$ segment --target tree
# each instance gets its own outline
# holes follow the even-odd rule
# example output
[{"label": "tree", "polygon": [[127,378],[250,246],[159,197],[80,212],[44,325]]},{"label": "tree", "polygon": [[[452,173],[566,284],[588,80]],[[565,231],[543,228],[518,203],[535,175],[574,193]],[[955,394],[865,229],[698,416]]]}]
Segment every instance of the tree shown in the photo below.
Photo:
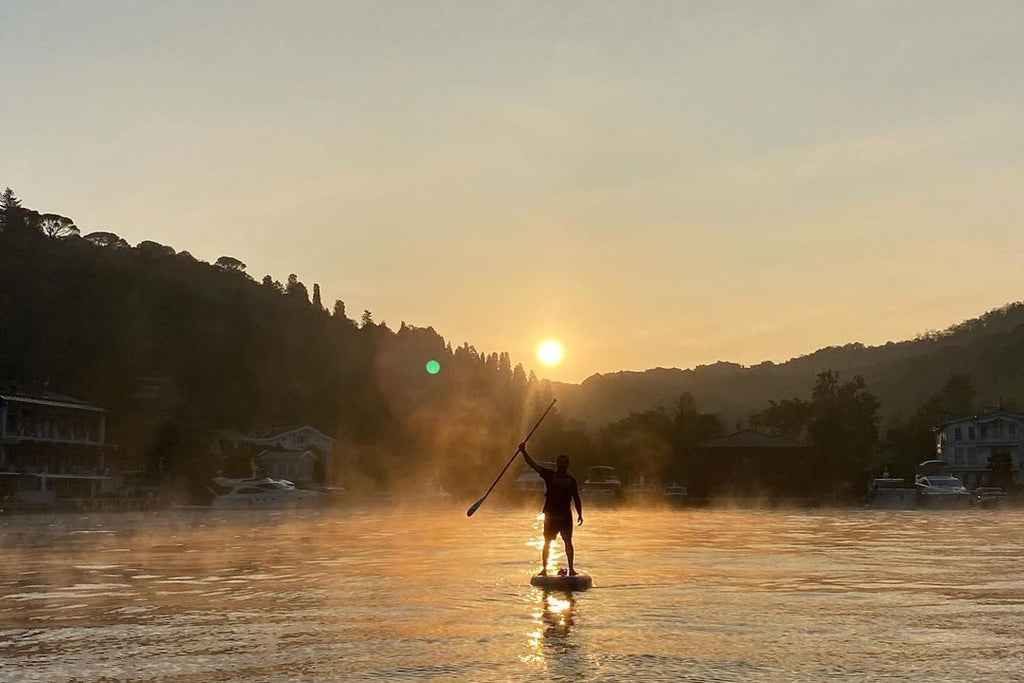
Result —
[{"label": "tree", "polygon": [[367,309],[365,309],[361,317],[360,328],[366,328],[374,325],[373,317],[371,311]]},{"label": "tree", "polygon": [[309,294],[307,289],[303,283],[297,279],[297,274],[290,274],[285,289],[285,293],[290,296],[301,300],[309,304]]},{"label": "tree", "polygon": [[38,231],[37,223],[38,213],[22,207],[21,203],[9,186],[0,196],[0,232],[11,234],[29,234]]},{"label": "tree", "polygon": [[342,319],[346,319],[346,311],[344,302],[341,300],[336,300],[334,305],[333,312],[333,317],[340,320]]},{"label": "tree", "polygon": [[247,265],[236,258],[229,256],[220,256],[215,262],[215,266],[223,270],[231,272],[244,272]]},{"label": "tree", "polygon": [[136,246],[136,250],[152,258],[167,257],[174,256],[175,252],[172,247],[148,240],[144,240]]},{"label": "tree", "polygon": [[22,204],[10,187],[6,187],[4,191],[0,196],[0,209],[4,212],[20,208]]},{"label": "tree", "polygon": [[56,239],[62,239],[80,235],[79,228],[75,225],[73,220],[67,217],[51,213],[46,213],[39,216],[38,227],[41,233],[48,237]]},{"label": "tree", "polygon": [[1006,491],[1012,490],[1014,483],[1012,454],[1007,451],[995,451],[990,457],[988,461],[989,479],[990,486],[997,486],[1002,488]]},{"label": "tree", "polygon": [[829,370],[819,374],[812,392],[812,418],[807,428],[822,479],[837,485],[839,495],[850,495],[855,482],[863,479],[869,458],[878,440],[880,403],[876,397],[867,391],[865,381],[858,375],[848,382],[841,384],[839,373]]},{"label": "tree", "polygon": [[767,428],[780,435],[796,438],[805,433],[811,447],[816,471],[809,474],[824,486],[830,486],[832,495],[851,497],[855,492],[853,487],[862,482],[878,440],[880,402],[876,396],[867,391],[865,380],[859,375],[844,384],[838,372],[829,370],[820,372],[813,387],[810,403],[797,398],[769,402],[768,408],[751,415],[751,424],[760,428]]},{"label": "tree", "polygon": [[280,294],[284,294],[284,286],[278,281],[273,279],[271,275],[267,274],[262,280],[262,286],[273,291],[274,292]]},{"label": "tree", "polygon": [[314,283],[313,288],[312,304],[314,308],[318,311],[324,310],[321,298],[320,287],[318,283]]},{"label": "tree", "polygon": [[97,246],[109,248],[129,248],[128,242],[114,233],[102,231],[97,231],[84,236],[84,239]]},{"label": "tree", "polygon": [[771,400],[768,407],[759,412],[750,414],[750,423],[755,429],[767,431],[773,434],[798,440],[802,438],[812,416],[812,404],[797,398],[776,401]]}]

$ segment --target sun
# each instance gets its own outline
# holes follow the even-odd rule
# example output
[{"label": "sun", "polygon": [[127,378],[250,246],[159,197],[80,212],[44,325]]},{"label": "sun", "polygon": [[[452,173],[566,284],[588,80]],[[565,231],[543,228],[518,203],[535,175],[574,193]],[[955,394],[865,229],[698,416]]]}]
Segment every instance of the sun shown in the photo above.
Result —
[{"label": "sun", "polygon": [[562,360],[564,356],[564,349],[560,342],[554,339],[548,339],[543,341],[538,345],[536,353],[537,357],[542,364],[546,366],[551,367],[558,365]]}]

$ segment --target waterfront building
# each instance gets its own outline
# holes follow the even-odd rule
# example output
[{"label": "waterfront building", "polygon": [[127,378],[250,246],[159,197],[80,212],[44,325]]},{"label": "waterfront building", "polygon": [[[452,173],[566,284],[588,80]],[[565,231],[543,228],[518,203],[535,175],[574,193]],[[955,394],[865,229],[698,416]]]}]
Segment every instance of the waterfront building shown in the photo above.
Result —
[{"label": "waterfront building", "polygon": [[[264,471],[268,477],[287,479],[299,483],[331,483],[335,443],[333,438],[310,426],[305,425],[300,427],[271,428],[249,432],[226,430],[218,434],[218,449],[222,454],[229,452],[235,455],[235,461],[245,458]],[[292,472],[291,476],[284,475],[286,471]]]},{"label": "waterfront building", "polygon": [[1012,462],[1013,479],[1016,484],[1024,483],[1024,414],[995,409],[980,414],[949,421],[933,428],[935,434],[937,458],[946,464],[946,470],[958,478],[969,488],[987,484],[989,480],[989,460],[994,454],[1003,453],[1009,455]]},{"label": "waterfront building", "polygon": [[106,470],[104,460],[108,446],[106,442],[106,410],[71,397],[45,392],[38,394],[0,392],[0,500],[20,506],[52,507],[60,499],[89,498],[113,489],[116,483]]},{"label": "waterfront building", "polygon": [[309,450],[267,450],[258,454],[254,460],[261,473],[273,479],[284,479],[297,484],[311,484],[318,483],[317,466],[322,458]]},{"label": "waterfront building", "polygon": [[780,498],[813,496],[818,494],[821,483],[810,481],[809,450],[804,444],[786,437],[745,429],[731,434],[709,439],[697,444],[692,453],[690,467],[686,482],[690,495],[700,498],[731,497]]}]

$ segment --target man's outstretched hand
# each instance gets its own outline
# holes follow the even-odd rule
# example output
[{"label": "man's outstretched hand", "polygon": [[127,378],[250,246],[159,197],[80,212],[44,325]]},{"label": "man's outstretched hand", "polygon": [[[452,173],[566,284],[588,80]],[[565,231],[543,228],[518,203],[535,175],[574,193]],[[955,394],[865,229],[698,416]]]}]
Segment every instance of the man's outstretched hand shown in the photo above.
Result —
[{"label": "man's outstretched hand", "polygon": [[578,526],[582,526],[583,524],[583,519],[582,515],[579,515],[578,517],[577,524]]}]

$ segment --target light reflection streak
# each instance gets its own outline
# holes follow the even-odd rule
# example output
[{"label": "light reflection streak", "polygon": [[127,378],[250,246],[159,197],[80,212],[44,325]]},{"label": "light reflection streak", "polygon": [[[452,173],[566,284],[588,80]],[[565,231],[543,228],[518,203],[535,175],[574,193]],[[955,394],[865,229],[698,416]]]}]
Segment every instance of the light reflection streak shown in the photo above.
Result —
[{"label": "light reflection streak", "polygon": [[531,630],[526,633],[528,654],[519,658],[525,663],[540,665],[547,665],[549,655],[559,655],[570,649],[574,649],[578,646],[571,637],[576,601],[572,593],[563,593],[537,590],[538,601],[532,614],[533,622]]}]

